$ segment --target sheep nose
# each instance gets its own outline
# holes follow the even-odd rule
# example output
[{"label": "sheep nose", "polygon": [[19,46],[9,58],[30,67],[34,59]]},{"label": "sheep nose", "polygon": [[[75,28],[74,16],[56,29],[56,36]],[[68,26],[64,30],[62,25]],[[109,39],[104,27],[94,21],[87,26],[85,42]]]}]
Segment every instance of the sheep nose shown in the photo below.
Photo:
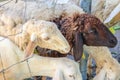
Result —
[{"label": "sheep nose", "polygon": [[70,50],[70,48],[65,48],[65,49],[67,52],[67,54]]},{"label": "sheep nose", "polygon": [[109,43],[115,43],[115,40],[110,40]]},{"label": "sheep nose", "polygon": [[61,53],[65,54],[69,52],[70,50],[70,48],[64,48],[64,50],[61,50]]},{"label": "sheep nose", "polygon": [[109,40],[109,43],[112,44],[113,47],[116,46],[117,42],[117,39],[113,39]]}]

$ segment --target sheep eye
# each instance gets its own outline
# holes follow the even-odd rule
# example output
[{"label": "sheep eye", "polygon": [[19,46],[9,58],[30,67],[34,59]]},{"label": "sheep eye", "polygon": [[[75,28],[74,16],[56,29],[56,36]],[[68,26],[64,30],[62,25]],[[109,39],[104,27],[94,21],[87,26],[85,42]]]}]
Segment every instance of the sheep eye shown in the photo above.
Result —
[{"label": "sheep eye", "polygon": [[75,79],[75,76],[73,75],[70,75],[68,76],[72,78]]},{"label": "sheep eye", "polygon": [[46,40],[46,41],[51,39],[49,37],[45,37],[44,40]]},{"label": "sheep eye", "polygon": [[93,29],[91,29],[87,32],[90,33],[95,33],[96,35],[97,31],[94,27]]},{"label": "sheep eye", "polygon": [[44,32],[41,36],[42,39],[46,41],[49,40],[50,40],[50,35],[45,33]]},{"label": "sheep eye", "polygon": [[73,75],[69,75],[69,77],[73,77]]}]

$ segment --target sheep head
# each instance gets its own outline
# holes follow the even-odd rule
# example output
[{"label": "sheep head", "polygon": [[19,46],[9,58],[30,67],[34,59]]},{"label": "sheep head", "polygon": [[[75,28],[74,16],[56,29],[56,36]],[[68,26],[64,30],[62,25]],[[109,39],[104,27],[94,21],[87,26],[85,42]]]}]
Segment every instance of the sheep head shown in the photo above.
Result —
[{"label": "sheep head", "polygon": [[62,15],[62,16],[53,20],[53,22],[55,22],[59,27],[59,28],[64,36],[65,36],[68,41],[70,45],[73,49],[73,54],[76,61],[80,60],[80,59],[82,55],[83,49],[83,45],[85,44],[89,46],[103,46],[114,47],[117,43],[117,39],[115,37],[107,28],[99,19],[94,16],[87,14],[75,14],[71,17],[66,17],[66,15]]},{"label": "sheep head", "polygon": [[[109,30],[97,17],[87,14],[82,14],[80,15],[73,20],[74,21],[77,23],[75,25],[77,26],[74,26],[76,30],[74,31],[80,33],[81,33],[81,35],[79,34],[75,34],[81,37],[77,38],[75,38],[75,45],[73,50],[74,54],[75,60],[78,60],[76,61],[80,60],[82,54],[81,54],[83,50],[83,44],[85,44],[89,46],[102,46],[113,47],[117,44],[117,40],[116,38]],[[76,45],[76,41],[78,42],[80,43],[78,44]],[[79,48],[80,48],[80,50],[76,50]],[[78,39],[81,38],[83,39]],[[79,42],[84,42],[82,43]]]},{"label": "sheep head", "polygon": [[[61,61],[57,61],[57,63],[59,63],[59,64],[56,64],[58,68],[55,70],[55,75],[53,76],[53,80],[82,80],[82,76],[79,69],[79,66],[77,62],[74,62],[73,60],[67,59],[66,58],[61,58],[62,60]],[[59,58],[60,59],[60,58]]]},{"label": "sheep head", "polygon": [[42,48],[45,48],[55,50],[61,53],[68,53],[70,49],[70,47],[67,41],[63,36],[55,24],[51,22],[41,20],[37,21],[35,20],[31,20],[27,22],[23,27],[23,31],[28,33],[30,37],[34,38],[30,40],[35,42],[33,43],[37,44],[35,45],[40,47]]},{"label": "sheep head", "polygon": [[78,30],[82,33],[84,44],[85,44],[89,46],[103,46],[114,47],[117,43],[117,39],[116,38],[108,29],[97,17],[87,14],[83,14],[81,15],[77,18],[79,21],[80,23],[81,21],[80,26],[80,30]]}]

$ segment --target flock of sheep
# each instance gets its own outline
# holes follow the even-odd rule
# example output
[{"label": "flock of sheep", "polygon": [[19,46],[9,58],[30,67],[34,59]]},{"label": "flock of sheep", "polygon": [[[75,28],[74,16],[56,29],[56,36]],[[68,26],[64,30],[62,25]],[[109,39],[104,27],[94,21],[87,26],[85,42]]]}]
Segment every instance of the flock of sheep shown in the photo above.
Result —
[{"label": "flock of sheep", "polygon": [[[93,80],[119,80],[120,78],[120,64],[113,58],[112,57],[110,52],[108,48],[106,47],[114,47],[117,43],[117,41],[113,34],[109,31],[107,27],[95,16],[88,14],[87,14],[78,6],[71,1],[67,3],[62,4],[56,2],[56,4],[52,3],[51,2],[50,0],[44,1],[38,4],[35,2],[31,2],[29,1],[27,2],[19,0],[16,4],[14,0],[12,2],[8,4],[1,7],[0,8],[0,57],[3,63],[4,64],[0,64],[0,79],[5,80],[3,79],[10,80],[20,80],[31,77],[32,74],[32,76],[48,76],[53,78],[53,80],[82,80],[82,76],[79,67],[79,63],[81,58],[83,54],[83,48],[89,53],[90,57],[92,57],[96,62],[97,66],[96,75]],[[45,49],[50,49],[48,50],[42,51],[38,51],[39,53],[33,55],[34,51],[37,47]],[[68,52],[70,54],[74,57],[74,60],[73,60],[66,58]],[[20,64],[14,65],[3,73],[2,72],[3,70],[7,68],[13,64],[14,64],[18,63]],[[51,54],[55,57],[60,57],[62,58],[51,58],[51,56],[47,54]],[[28,67],[27,63],[29,63],[30,71],[31,69],[31,76]],[[41,54],[46,54],[46,58],[41,56],[44,56]],[[105,47],[100,47],[102,46],[107,46]],[[63,55],[64,53],[64,57],[61,57]]]}]

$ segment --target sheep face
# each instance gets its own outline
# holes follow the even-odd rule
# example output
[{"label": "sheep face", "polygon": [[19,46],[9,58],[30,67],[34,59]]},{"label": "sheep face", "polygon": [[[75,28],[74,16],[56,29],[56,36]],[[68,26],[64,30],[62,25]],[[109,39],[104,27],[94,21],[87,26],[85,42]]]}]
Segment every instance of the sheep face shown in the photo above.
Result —
[{"label": "sheep face", "polygon": [[32,35],[34,32],[35,37],[36,35],[36,40],[35,40],[37,45],[43,48],[45,48],[55,50],[60,52],[61,53],[68,53],[70,49],[70,47],[67,41],[63,36],[55,24],[51,22],[43,21],[38,21],[32,20],[34,21],[30,21],[27,23],[26,24],[29,35]]},{"label": "sheep face", "polygon": [[[69,69],[68,67],[68,70],[66,70],[66,72],[64,74],[68,74],[68,75],[64,75],[64,80],[82,80],[82,77],[78,66],[78,67],[75,69],[73,67]],[[66,73],[67,72],[67,73]]]},{"label": "sheep face", "polygon": [[84,26],[82,31],[83,35],[84,43],[88,45],[89,46],[103,46],[114,47],[117,43],[117,39],[116,38],[107,28],[99,19],[94,16],[88,15],[89,14],[84,14],[82,18],[83,18],[83,24]]},{"label": "sheep face", "polygon": [[[61,60],[60,65],[58,64],[57,63],[58,69],[56,69],[55,74],[53,77],[53,80],[82,80],[82,77],[80,72],[78,63],[73,61],[73,60],[68,59],[64,58],[64,60],[62,57],[62,62]],[[61,64],[62,64],[62,65],[61,66]]]}]

